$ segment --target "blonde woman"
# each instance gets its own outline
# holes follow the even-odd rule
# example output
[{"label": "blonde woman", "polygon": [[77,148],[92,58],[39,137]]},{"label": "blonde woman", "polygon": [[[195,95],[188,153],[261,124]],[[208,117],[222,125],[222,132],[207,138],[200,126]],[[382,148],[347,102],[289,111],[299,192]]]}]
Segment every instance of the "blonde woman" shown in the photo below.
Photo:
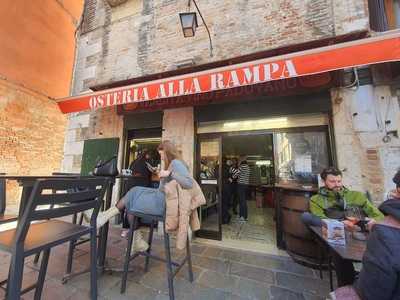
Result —
[{"label": "blonde woman", "polygon": [[[193,186],[193,180],[189,172],[187,165],[182,161],[180,153],[174,144],[168,140],[164,140],[158,147],[158,151],[162,160],[164,168],[159,171],[160,183],[159,188],[139,187],[141,186],[134,187],[128,191],[126,195],[120,199],[114,207],[112,207],[106,211],[99,213],[97,220],[97,226],[100,227],[104,225],[109,219],[119,214],[121,210],[126,208],[128,212],[131,211],[154,215],[163,215],[165,210],[165,198],[164,187],[169,181],[176,180],[183,189],[191,189]],[[143,251],[147,250],[148,246],[147,242],[143,238],[141,233],[139,230],[135,230],[134,240],[132,248],[132,252],[139,251]],[[130,222],[132,222],[132,218],[130,218]]]}]

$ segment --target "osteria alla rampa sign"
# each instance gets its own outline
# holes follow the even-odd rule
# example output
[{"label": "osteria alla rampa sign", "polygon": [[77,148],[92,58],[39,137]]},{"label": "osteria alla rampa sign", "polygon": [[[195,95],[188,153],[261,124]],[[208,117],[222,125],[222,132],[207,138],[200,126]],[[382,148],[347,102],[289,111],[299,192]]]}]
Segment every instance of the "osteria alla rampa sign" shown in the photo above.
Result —
[{"label": "osteria alla rampa sign", "polygon": [[166,98],[197,94],[261,83],[270,81],[314,74],[345,68],[375,63],[400,60],[400,39],[397,37],[389,39],[380,39],[372,38],[366,39],[363,44],[358,41],[285,55],[280,57],[268,58],[251,62],[167,78],[107,90],[58,100],[58,105],[63,113],[68,113],[86,110],[93,110],[111,106],[155,100]]},{"label": "osteria alla rampa sign", "polygon": [[191,77],[178,80],[167,81],[167,82],[123,89],[98,95],[93,95],[89,100],[89,105],[91,109],[143,101],[149,101],[164,98],[175,97],[200,93],[236,87],[270,81],[276,79],[282,79],[297,76],[296,70],[292,61],[288,60],[279,64],[277,63],[267,64],[250,67],[206,75]]}]

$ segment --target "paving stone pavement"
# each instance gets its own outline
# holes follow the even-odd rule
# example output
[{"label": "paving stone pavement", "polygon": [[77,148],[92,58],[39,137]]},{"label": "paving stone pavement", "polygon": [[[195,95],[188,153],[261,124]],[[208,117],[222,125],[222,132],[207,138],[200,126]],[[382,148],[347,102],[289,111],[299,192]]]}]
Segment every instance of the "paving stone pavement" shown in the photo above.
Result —
[{"label": "paving stone pavement", "polygon": [[[326,274],[321,281],[317,272],[294,263],[290,258],[258,254],[243,251],[231,250],[204,245],[194,241],[192,247],[194,282],[190,284],[186,265],[180,271],[174,281],[176,299],[189,300],[208,300],[219,299],[242,300],[247,299],[318,300],[325,299],[329,292],[329,284]],[[168,299],[168,288],[166,276],[166,270],[162,262],[151,260],[149,272],[144,272],[144,258],[141,257],[131,263],[133,272],[129,273],[126,293],[120,295],[121,273],[113,272],[108,272],[98,277],[99,300],[139,299],[143,300],[150,299],[161,300]],[[51,254],[46,280],[43,291],[42,299],[56,300],[79,299],[89,299],[89,274],[80,275],[63,284],[61,280],[66,264],[67,244],[55,247]],[[126,240],[119,237],[120,230],[113,227],[110,231],[107,250],[108,264],[111,267],[121,268]],[[76,253],[73,268],[76,271],[84,270],[89,264],[88,244],[82,244]],[[35,281],[37,271],[31,257],[25,261],[24,287]],[[0,280],[7,276],[9,260],[9,256],[0,251]],[[157,254],[163,254],[163,245],[162,238],[155,236],[153,250]],[[173,258],[178,259],[183,257],[184,253],[176,251],[172,242]],[[23,295],[23,299],[33,299],[34,292]],[[0,298],[4,298],[4,292],[0,290]]]}]

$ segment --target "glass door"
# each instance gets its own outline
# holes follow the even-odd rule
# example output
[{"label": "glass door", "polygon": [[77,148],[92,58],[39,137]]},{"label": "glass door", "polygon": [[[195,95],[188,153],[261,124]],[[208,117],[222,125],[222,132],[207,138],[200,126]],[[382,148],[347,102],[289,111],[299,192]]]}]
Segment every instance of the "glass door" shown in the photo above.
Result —
[{"label": "glass door", "polygon": [[199,208],[199,217],[201,226],[200,230],[196,232],[196,236],[218,240],[222,240],[221,221],[221,205],[222,193],[221,189],[222,149],[221,137],[211,137],[208,135],[204,135],[198,137],[197,150],[197,179],[206,198],[206,204]]}]

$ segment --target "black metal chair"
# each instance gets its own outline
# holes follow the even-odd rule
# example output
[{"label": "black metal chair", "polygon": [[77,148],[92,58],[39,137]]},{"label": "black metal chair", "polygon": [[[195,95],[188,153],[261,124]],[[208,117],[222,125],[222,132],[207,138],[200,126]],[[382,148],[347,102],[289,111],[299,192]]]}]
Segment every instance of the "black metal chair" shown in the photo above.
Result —
[{"label": "black metal chair", "polygon": [[[127,248],[125,257],[123,275],[121,286],[121,293],[124,293],[126,289],[126,284],[129,267],[130,262],[141,255],[146,257],[145,262],[145,271],[148,272],[149,263],[149,259],[152,258],[166,263],[169,294],[170,300],[174,300],[175,298],[174,293],[173,280],[175,276],[180,270],[186,262],[188,263],[189,281],[193,283],[193,275],[190,245],[189,236],[187,237],[186,248],[186,255],[182,262],[179,263],[172,261],[171,256],[169,235],[165,229],[165,221],[163,216],[158,216],[133,212],[128,213],[133,216],[133,222],[131,222],[129,231]],[[146,218],[146,220],[151,220],[148,240],[149,248],[144,252],[136,252],[132,257],[131,252],[134,232],[137,228],[139,218]],[[165,252],[165,258],[159,257],[151,254],[151,249],[155,224],[160,221],[164,223],[163,232]],[[175,271],[172,267],[176,267]]]},{"label": "black metal chair", "polygon": [[[5,179],[0,179],[0,225],[6,223],[15,221],[19,218],[18,217],[17,215],[5,215],[6,201],[6,183]],[[0,173],[0,175],[7,175],[4,173]]]},{"label": "black metal chair", "polygon": [[[68,260],[66,270],[66,274],[67,274],[71,273],[72,265],[72,260],[73,250],[70,250],[68,256]],[[79,213],[79,221],[78,218],[78,214],[73,214],[72,219],[72,223],[82,225],[83,221],[83,213]],[[54,176],[66,176],[77,177],[81,175],[78,173],[55,172],[54,172],[51,174]],[[40,254],[42,253],[37,253],[35,256],[33,263],[36,265],[40,258]],[[84,238],[84,242],[87,242],[91,240],[86,238],[85,240]],[[49,208],[54,208],[54,204],[53,204],[49,206],[51,207]],[[74,246],[77,246],[79,244],[74,243]]]},{"label": "black metal chair", "polygon": [[[19,221],[16,229],[0,232],[0,249],[12,254],[8,279],[1,283],[3,286],[6,282],[6,300],[17,300],[23,294],[36,288],[34,299],[39,300],[43,287],[51,248],[66,242],[77,239],[84,235],[90,234],[91,240],[90,250],[91,278],[91,300],[97,299],[96,234],[96,219],[107,185],[107,179],[88,179],[40,179],[36,181],[22,216]],[[39,272],[38,279],[36,283],[22,290],[22,284],[24,261],[27,257],[44,251]],[[54,219],[81,212],[88,209],[94,209],[89,227]]]}]

